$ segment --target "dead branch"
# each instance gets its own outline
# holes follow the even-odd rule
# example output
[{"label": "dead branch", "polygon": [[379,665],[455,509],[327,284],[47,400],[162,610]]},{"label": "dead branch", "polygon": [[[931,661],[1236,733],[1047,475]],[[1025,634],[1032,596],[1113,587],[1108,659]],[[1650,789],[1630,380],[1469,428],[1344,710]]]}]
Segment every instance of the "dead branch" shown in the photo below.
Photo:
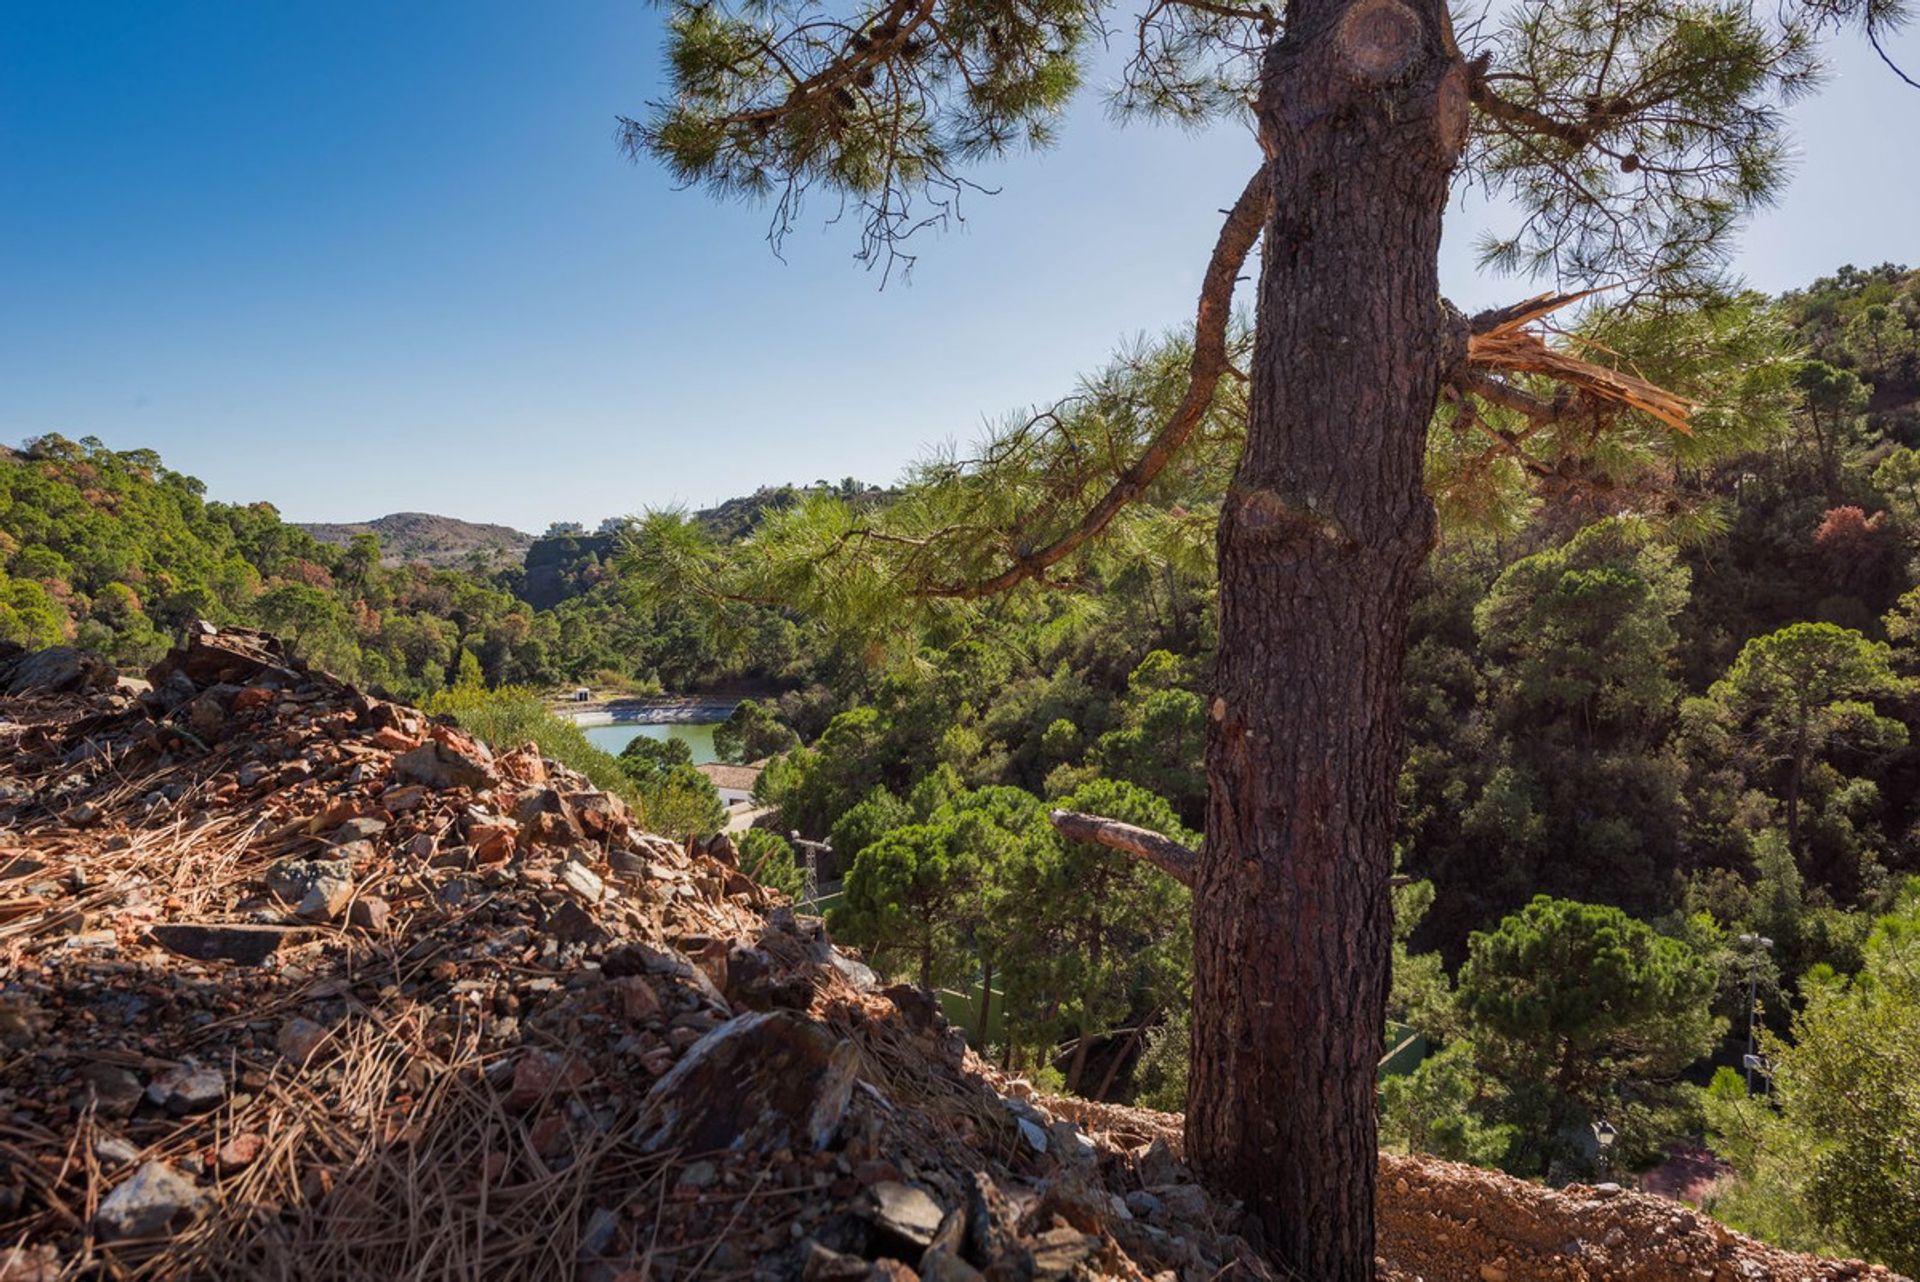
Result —
[{"label": "dead branch", "polygon": [[1189,888],[1194,885],[1199,857],[1196,852],[1156,832],[1123,822],[1073,811],[1054,809],[1049,812],[1049,822],[1065,837],[1104,846],[1130,854],[1153,865]]}]

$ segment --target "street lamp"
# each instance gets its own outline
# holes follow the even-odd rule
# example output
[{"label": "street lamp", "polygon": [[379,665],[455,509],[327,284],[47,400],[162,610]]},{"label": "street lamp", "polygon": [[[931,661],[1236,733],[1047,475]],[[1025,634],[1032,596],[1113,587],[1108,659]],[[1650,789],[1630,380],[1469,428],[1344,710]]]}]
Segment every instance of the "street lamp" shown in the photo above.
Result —
[{"label": "street lamp", "polygon": [[1610,1171],[1610,1151],[1617,1137],[1617,1130],[1603,1118],[1592,1123],[1592,1129],[1598,1148],[1601,1170],[1603,1174]]},{"label": "street lamp", "polygon": [[1756,1053],[1757,974],[1759,961],[1762,953],[1771,951],[1775,943],[1770,938],[1750,933],[1744,933],[1738,936],[1738,942],[1750,949],[1749,1002],[1746,1047],[1743,1058],[1748,1092],[1752,1094],[1754,1074],[1760,1058]]}]

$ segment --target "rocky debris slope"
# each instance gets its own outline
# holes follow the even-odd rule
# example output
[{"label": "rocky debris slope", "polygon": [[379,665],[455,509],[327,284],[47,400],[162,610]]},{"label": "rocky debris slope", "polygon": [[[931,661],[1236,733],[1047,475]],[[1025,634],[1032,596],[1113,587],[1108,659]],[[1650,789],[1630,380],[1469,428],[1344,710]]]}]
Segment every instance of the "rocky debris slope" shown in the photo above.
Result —
[{"label": "rocky debris slope", "polygon": [[[692,850],[641,831],[623,804],[527,747],[502,752],[301,666],[261,633],[202,631],[132,688],[71,650],[0,660],[0,1024],[0,1282],[86,1277],[471,1278],[1156,1279],[1277,1276],[1238,1235],[1238,1211],[1208,1196],[1178,1163],[1177,1118],[1034,1096],[987,1070],[915,989],[888,987],[734,865],[730,845]],[[1863,1270],[1769,1251],[1651,1199],[1556,1194],[1443,1163],[1384,1159],[1382,1262],[1390,1278],[1830,1279]]]}]

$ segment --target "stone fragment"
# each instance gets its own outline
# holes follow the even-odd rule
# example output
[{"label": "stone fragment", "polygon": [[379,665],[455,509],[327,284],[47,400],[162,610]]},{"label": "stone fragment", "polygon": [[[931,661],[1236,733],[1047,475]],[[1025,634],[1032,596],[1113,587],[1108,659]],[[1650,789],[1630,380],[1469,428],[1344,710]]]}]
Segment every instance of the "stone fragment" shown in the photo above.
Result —
[{"label": "stone fragment", "polygon": [[882,1248],[890,1254],[908,1253],[914,1258],[931,1246],[945,1216],[945,1209],[924,1190],[914,1185],[889,1180],[876,1183],[866,1190],[861,1210],[880,1238]]},{"label": "stone fragment", "polygon": [[58,1249],[50,1244],[0,1248],[0,1282],[59,1282],[64,1273]]},{"label": "stone fragment", "polygon": [[1039,1154],[1045,1154],[1049,1148],[1049,1139],[1046,1131],[1035,1122],[1024,1116],[1016,1116],[1016,1122],[1020,1135],[1032,1150]]},{"label": "stone fragment", "polygon": [[0,662],[0,684],[8,695],[74,693],[111,688],[117,678],[114,669],[96,654],[73,647],[56,646],[25,654],[11,660]]},{"label": "stone fragment", "polygon": [[176,1115],[206,1112],[218,1106],[226,1098],[227,1088],[225,1077],[216,1069],[189,1060],[156,1076],[146,1087],[146,1096],[153,1103]]},{"label": "stone fragment", "polygon": [[94,1229],[105,1240],[154,1237],[185,1227],[207,1210],[212,1199],[186,1176],[162,1161],[149,1161],[141,1166],[102,1201],[94,1217]]},{"label": "stone fragment", "polygon": [[101,1134],[95,1138],[92,1147],[93,1155],[105,1170],[111,1172],[127,1166],[138,1160],[141,1148],[123,1137],[109,1134]]},{"label": "stone fragment", "polygon": [[259,966],[286,944],[309,933],[299,928],[231,923],[164,923],[151,926],[148,935],[156,943],[174,953],[199,961],[226,961],[245,966]]},{"label": "stone fragment", "polygon": [[529,1050],[522,1053],[515,1064],[511,1086],[503,1102],[504,1107],[511,1111],[524,1111],[555,1094],[575,1091],[592,1081],[592,1072],[588,1065],[579,1059],[539,1050]]},{"label": "stone fragment", "polygon": [[337,845],[347,845],[351,843],[368,841],[384,833],[389,828],[385,821],[369,817],[357,817],[348,820],[335,829],[330,840]]},{"label": "stone fragment", "polygon": [[282,1026],[275,1039],[276,1048],[281,1055],[297,1067],[305,1067],[316,1057],[329,1035],[329,1031],[317,1023],[302,1017],[295,1017]]},{"label": "stone fragment", "polygon": [[1031,1277],[1037,1282],[1067,1277],[1099,1248],[1100,1239],[1067,1226],[1060,1226],[1037,1235],[1029,1245],[1032,1267]]},{"label": "stone fragment", "polygon": [[269,686],[250,685],[241,688],[233,694],[231,702],[231,712],[238,715],[264,707],[274,702],[277,692]]},{"label": "stone fragment", "polygon": [[315,885],[323,881],[334,882],[344,881],[351,890],[352,865],[348,860],[288,857],[278,860],[268,867],[265,876],[266,885],[279,899],[297,905]]},{"label": "stone fragment", "polygon": [[834,1250],[817,1241],[809,1241],[804,1244],[800,1272],[801,1282],[866,1282],[873,1270],[864,1258]]},{"label": "stone fragment", "polygon": [[107,1117],[124,1117],[131,1114],[144,1096],[145,1090],[138,1078],[130,1070],[110,1064],[94,1063],[81,1068],[82,1090],[93,1102],[97,1112]]},{"label": "stone fragment", "polygon": [[1184,1183],[1157,1186],[1148,1190],[1160,1199],[1172,1216],[1181,1220],[1201,1220],[1208,1214],[1210,1204],[1204,1189],[1197,1184]]},{"label": "stone fragment", "polygon": [[920,1264],[920,1278],[925,1282],[983,1282],[984,1275],[963,1259],[953,1249],[946,1247],[935,1247],[922,1256]]},{"label": "stone fragment", "polygon": [[560,866],[558,877],[562,884],[589,904],[597,903],[606,896],[606,885],[597,874],[580,862],[569,860]]},{"label": "stone fragment", "polygon": [[295,915],[305,920],[317,922],[330,922],[338,918],[352,900],[354,885],[350,877],[330,872],[316,878],[294,908]]},{"label": "stone fragment", "polygon": [[355,928],[372,933],[383,933],[387,930],[390,918],[390,905],[384,898],[364,896],[353,900],[348,909],[348,924]]},{"label": "stone fragment", "polygon": [[472,756],[436,739],[394,758],[392,767],[395,778],[437,790],[463,787],[479,791],[492,786],[497,781],[487,763],[476,754]]},{"label": "stone fragment", "polygon": [[699,1152],[761,1144],[825,1148],[838,1131],[850,1101],[855,1069],[854,1049],[822,1025],[793,1011],[773,1011],[735,1016],[700,1039],[665,1076],[654,1083],[645,1098],[642,1146],[651,1152],[670,1147]]},{"label": "stone fragment", "polygon": [[244,1169],[257,1160],[265,1146],[265,1139],[261,1134],[251,1132],[232,1137],[219,1147],[215,1155],[215,1165],[222,1174],[232,1174]]},{"label": "stone fragment", "polygon": [[573,900],[567,900],[556,907],[548,916],[543,928],[555,938],[566,943],[599,944],[611,938],[590,913]]},{"label": "stone fragment", "polygon": [[629,1023],[641,1023],[659,1018],[662,1013],[661,1003],[651,983],[643,976],[624,976],[607,981],[605,988],[610,1012]]}]

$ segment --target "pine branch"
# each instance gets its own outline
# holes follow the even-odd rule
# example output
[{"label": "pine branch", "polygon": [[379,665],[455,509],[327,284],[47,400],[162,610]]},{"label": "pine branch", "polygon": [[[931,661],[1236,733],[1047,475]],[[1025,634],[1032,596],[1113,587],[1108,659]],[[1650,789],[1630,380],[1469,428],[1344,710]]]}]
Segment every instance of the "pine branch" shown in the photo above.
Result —
[{"label": "pine branch", "polygon": [[1270,182],[1264,164],[1251,178],[1228,215],[1213,252],[1199,296],[1187,391],[1169,418],[1139,456],[1073,530],[1043,548],[1019,556],[1001,573],[980,581],[938,585],[921,590],[920,595],[973,600],[996,594],[1038,577],[1103,531],[1118,513],[1148,487],[1184,445],[1207,414],[1221,377],[1231,370],[1227,338],[1234,284],[1267,218],[1271,200]]}]

